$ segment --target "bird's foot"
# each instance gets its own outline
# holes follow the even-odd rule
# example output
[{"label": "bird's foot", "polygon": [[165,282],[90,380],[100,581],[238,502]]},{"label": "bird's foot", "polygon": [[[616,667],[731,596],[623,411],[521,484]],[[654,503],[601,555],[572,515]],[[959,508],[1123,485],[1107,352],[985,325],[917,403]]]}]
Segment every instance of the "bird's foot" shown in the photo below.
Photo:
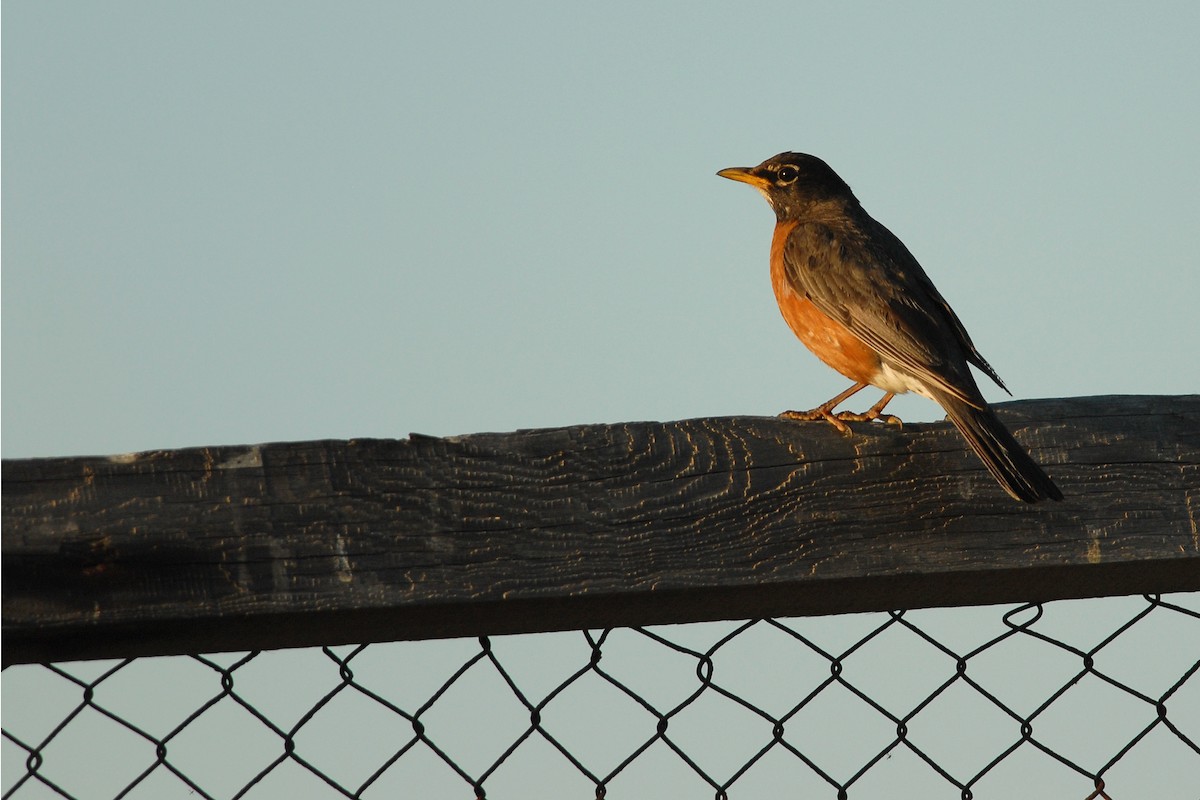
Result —
[{"label": "bird's foot", "polygon": [[845,411],[834,414],[833,408],[865,384],[860,384],[824,404],[808,411],[787,411],[780,413],[780,417],[799,420],[826,420],[846,436],[852,435],[852,430],[844,423],[879,420],[886,424],[893,424],[902,428],[903,424],[899,417],[882,412],[895,394],[889,392],[877,403],[864,413],[860,413]]},{"label": "bird's foot", "polygon": [[840,418],[842,414],[833,415],[832,410],[827,404],[807,411],[798,411],[790,410],[781,412],[778,416],[787,419],[807,421],[825,420],[834,426],[838,431],[847,436],[853,436],[852,431]]},{"label": "bird's foot", "polygon": [[824,420],[830,423],[844,435],[851,436],[852,432],[849,426],[844,423],[848,421],[871,421],[877,419],[887,424],[894,424],[902,428],[902,420],[894,415],[884,414],[883,410],[894,396],[893,392],[886,393],[881,400],[864,413],[858,413],[845,411],[834,414],[832,409],[868,385],[860,382],[823,404],[809,411],[785,411],[780,414],[781,418],[800,420]]},{"label": "bird's foot", "polygon": [[897,416],[876,411],[873,409],[863,413],[859,413],[844,411],[834,415],[838,420],[849,421],[867,422],[877,420],[886,424],[893,424],[901,428],[903,427],[903,421]]}]

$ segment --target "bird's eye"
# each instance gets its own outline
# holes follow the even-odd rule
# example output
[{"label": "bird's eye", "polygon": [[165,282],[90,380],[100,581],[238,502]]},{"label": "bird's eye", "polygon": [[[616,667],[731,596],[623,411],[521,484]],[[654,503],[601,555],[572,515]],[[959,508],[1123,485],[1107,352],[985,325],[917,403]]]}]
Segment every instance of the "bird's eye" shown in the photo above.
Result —
[{"label": "bird's eye", "polygon": [[784,185],[792,183],[799,177],[799,172],[796,168],[789,166],[783,166],[777,171],[776,183],[780,185]]}]

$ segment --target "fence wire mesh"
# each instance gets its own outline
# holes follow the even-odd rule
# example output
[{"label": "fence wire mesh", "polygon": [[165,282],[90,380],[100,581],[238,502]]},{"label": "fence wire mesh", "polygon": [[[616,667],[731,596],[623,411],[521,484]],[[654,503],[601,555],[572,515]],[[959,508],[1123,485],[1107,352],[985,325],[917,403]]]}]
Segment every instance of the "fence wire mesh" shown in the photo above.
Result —
[{"label": "fence wire mesh", "polygon": [[407,643],[12,667],[4,672],[3,798],[34,798],[518,797],[915,798],[1193,798],[1200,790],[1200,593],[958,609],[943,609]]}]

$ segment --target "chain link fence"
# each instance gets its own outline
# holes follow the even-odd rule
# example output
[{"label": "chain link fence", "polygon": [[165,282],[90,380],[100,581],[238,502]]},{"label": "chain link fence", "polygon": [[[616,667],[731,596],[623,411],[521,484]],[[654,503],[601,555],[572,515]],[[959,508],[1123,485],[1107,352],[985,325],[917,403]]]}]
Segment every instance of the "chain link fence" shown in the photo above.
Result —
[{"label": "chain link fence", "polygon": [[716,797],[720,798],[1078,798],[1196,800],[1200,787],[1200,593],[985,607],[780,619],[244,653],[10,667],[3,675],[3,798],[34,798],[560,798]]}]

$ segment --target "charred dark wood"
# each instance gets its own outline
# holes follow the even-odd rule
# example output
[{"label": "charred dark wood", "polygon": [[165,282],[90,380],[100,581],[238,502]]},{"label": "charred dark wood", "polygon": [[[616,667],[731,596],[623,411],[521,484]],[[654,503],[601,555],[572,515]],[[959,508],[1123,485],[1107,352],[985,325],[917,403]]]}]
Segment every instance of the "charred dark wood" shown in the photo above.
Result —
[{"label": "charred dark wood", "polygon": [[9,460],[3,466],[3,651],[5,663],[246,649],[956,605],[1200,589],[1200,397],[1117,397],[1030,401],[1000,406],[1000,415],[1067,494],[1064,502],[1030,506],[1013,501],[995,484],[949,424],[859,425],[848,439],[825,424],[745,417],[575,427],[453,437],[309,442],[199,448],[104,457]]}]

